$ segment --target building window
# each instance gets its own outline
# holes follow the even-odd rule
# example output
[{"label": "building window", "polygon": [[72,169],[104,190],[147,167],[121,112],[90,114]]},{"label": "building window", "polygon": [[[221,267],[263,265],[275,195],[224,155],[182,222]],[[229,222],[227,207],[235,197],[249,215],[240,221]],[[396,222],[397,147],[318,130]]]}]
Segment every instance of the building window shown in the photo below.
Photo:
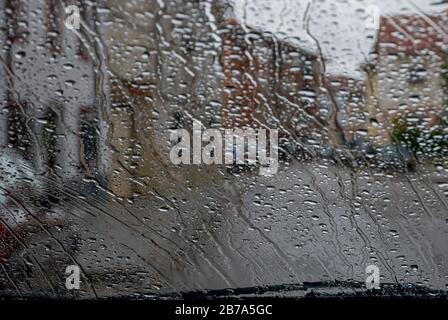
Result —
[{"label": "building window", "polygon": [[420,66],[416,66],[418,67],[413,67],[410,69],[408,82],[411,84],[417,84],[421,83],[425,81],[427,77],[427,71],[424,67]]}]

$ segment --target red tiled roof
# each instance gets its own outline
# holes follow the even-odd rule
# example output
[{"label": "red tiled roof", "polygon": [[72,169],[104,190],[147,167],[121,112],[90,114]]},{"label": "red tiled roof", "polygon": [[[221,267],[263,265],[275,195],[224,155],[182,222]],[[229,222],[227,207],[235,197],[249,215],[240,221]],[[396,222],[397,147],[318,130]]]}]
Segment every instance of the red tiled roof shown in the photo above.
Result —
[{"label": "red tiled roof", "polygon": [[428,16],[426,15],[413,15],[383,16],[380,21],[380,28],[377,41],[377,48],[380,54],[395,54],[401,52],[408,54],[412,54],[424,50],[438,52],[442,50],[446,51],[448,47],[448,11],[445,11],[440,14]]}]

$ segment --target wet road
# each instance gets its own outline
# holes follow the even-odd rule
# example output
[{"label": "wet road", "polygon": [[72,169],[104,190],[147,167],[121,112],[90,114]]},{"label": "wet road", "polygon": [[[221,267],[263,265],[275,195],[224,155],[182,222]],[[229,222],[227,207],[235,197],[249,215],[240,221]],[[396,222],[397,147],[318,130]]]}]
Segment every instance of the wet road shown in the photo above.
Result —
[{"label": "wet road", "polygon": [[[64,270],[67,265],[76,264],[83,270],[81,290],[74,294],[80,297],[128,295],[134,293],[162,293],[193,290],[340,280],[365,281],[367,264],[379,265],[382,283],[415,284],[432,289],[446,289],[448,272],[446,244],[448,230],[446,189],[447,173],[435,175],[433,171],[404,174],[386,174],[365,170],[357,172],[322,164],[305,164],[293,163],[272,178],[260,177],[245,172],[237,179],[214,166],[200,170],[189,168],[175,169],[170,187],[163,190],[154,187],[149,195],[130,201],[116,199],[103,190],[92,187],[92,181],[85,181],[81,192],[74,186],[59,187],[61,202],[49,210],[38,210],[17,199],[17,212],[24,211],[29,221],[28,233],[4,268],[12,282],[6,285],[12,290],[65,294]],[[212,179],[213,183],[204,189],[201,179]],[[84,189],[90,185],[91,191]]]}]

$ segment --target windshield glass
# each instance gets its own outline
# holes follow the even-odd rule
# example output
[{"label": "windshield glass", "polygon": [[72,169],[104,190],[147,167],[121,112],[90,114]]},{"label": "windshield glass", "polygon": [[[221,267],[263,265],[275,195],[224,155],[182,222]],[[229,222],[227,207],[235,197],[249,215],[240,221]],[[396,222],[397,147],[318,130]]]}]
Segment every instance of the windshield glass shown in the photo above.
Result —
[{"label": "windshield glass", "polygon": [[210,0],[95,0],[0,0],[0,297],[37,296],[80,298],[129,297],[177,297],[181,294],[248,296],[279,294],[301,298],[312,292],[324,295],[355,294],[369,290],[400,296],[417,294],[445,295],[448,288],[448,10],[447,1],[403,0],[380,1]]}]

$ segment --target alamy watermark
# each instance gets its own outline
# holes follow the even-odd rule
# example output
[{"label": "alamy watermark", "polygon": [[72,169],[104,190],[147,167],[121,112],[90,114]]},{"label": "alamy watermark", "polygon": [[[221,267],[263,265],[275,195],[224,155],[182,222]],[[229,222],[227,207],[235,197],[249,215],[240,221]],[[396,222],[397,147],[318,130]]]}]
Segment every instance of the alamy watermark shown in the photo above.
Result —
[{"label": "alamy watermark", "polygon": [[[203,127],[199,121],[195,120],[193,123],[193,129],[192,140],[189,132],[184,129],[180,129],[172,130],[170,134],[170,141],[175,144],[171,147],[170,155],[170,159],[173,164],[197,165],[204,164],[208,165],[213,164],[224,164],[228,165],[237,164],[247,164],[251,165],[260,164],[260,168],[259,173],[264,176],[270,176],[276,174],[278,170],[278,129],[227,129],[223,130],[215,129],[207,129],[203,131]],[[269,148],[269,155],[266,153]],[[269,134],[269,140],[266,138]]]},{"label": "alamy watermark", "polygon": [[366,284],[366,288],[370,290],[371,289],[380,289],[380,271],[378,266],[374,265],[368,265],[366,268],[366,272],[368,275],[365,282]]},{"label": "alamy watermark", "polygon": [[73,289],[79,290],[80,288],[80,270],[79,266],[75,265],[70,265],[66,268],[65,272],[67,275],[65,285],[67,290],[75,290]]},{"label": "alamy watermark", "polygon": [[80,28],[80,11],[78,6],[74,5],[71,5],[65,8],[65,12],[69,15],[66,19],[65,21],[65,25],[68,29],[73,30],[79,30]]}]

